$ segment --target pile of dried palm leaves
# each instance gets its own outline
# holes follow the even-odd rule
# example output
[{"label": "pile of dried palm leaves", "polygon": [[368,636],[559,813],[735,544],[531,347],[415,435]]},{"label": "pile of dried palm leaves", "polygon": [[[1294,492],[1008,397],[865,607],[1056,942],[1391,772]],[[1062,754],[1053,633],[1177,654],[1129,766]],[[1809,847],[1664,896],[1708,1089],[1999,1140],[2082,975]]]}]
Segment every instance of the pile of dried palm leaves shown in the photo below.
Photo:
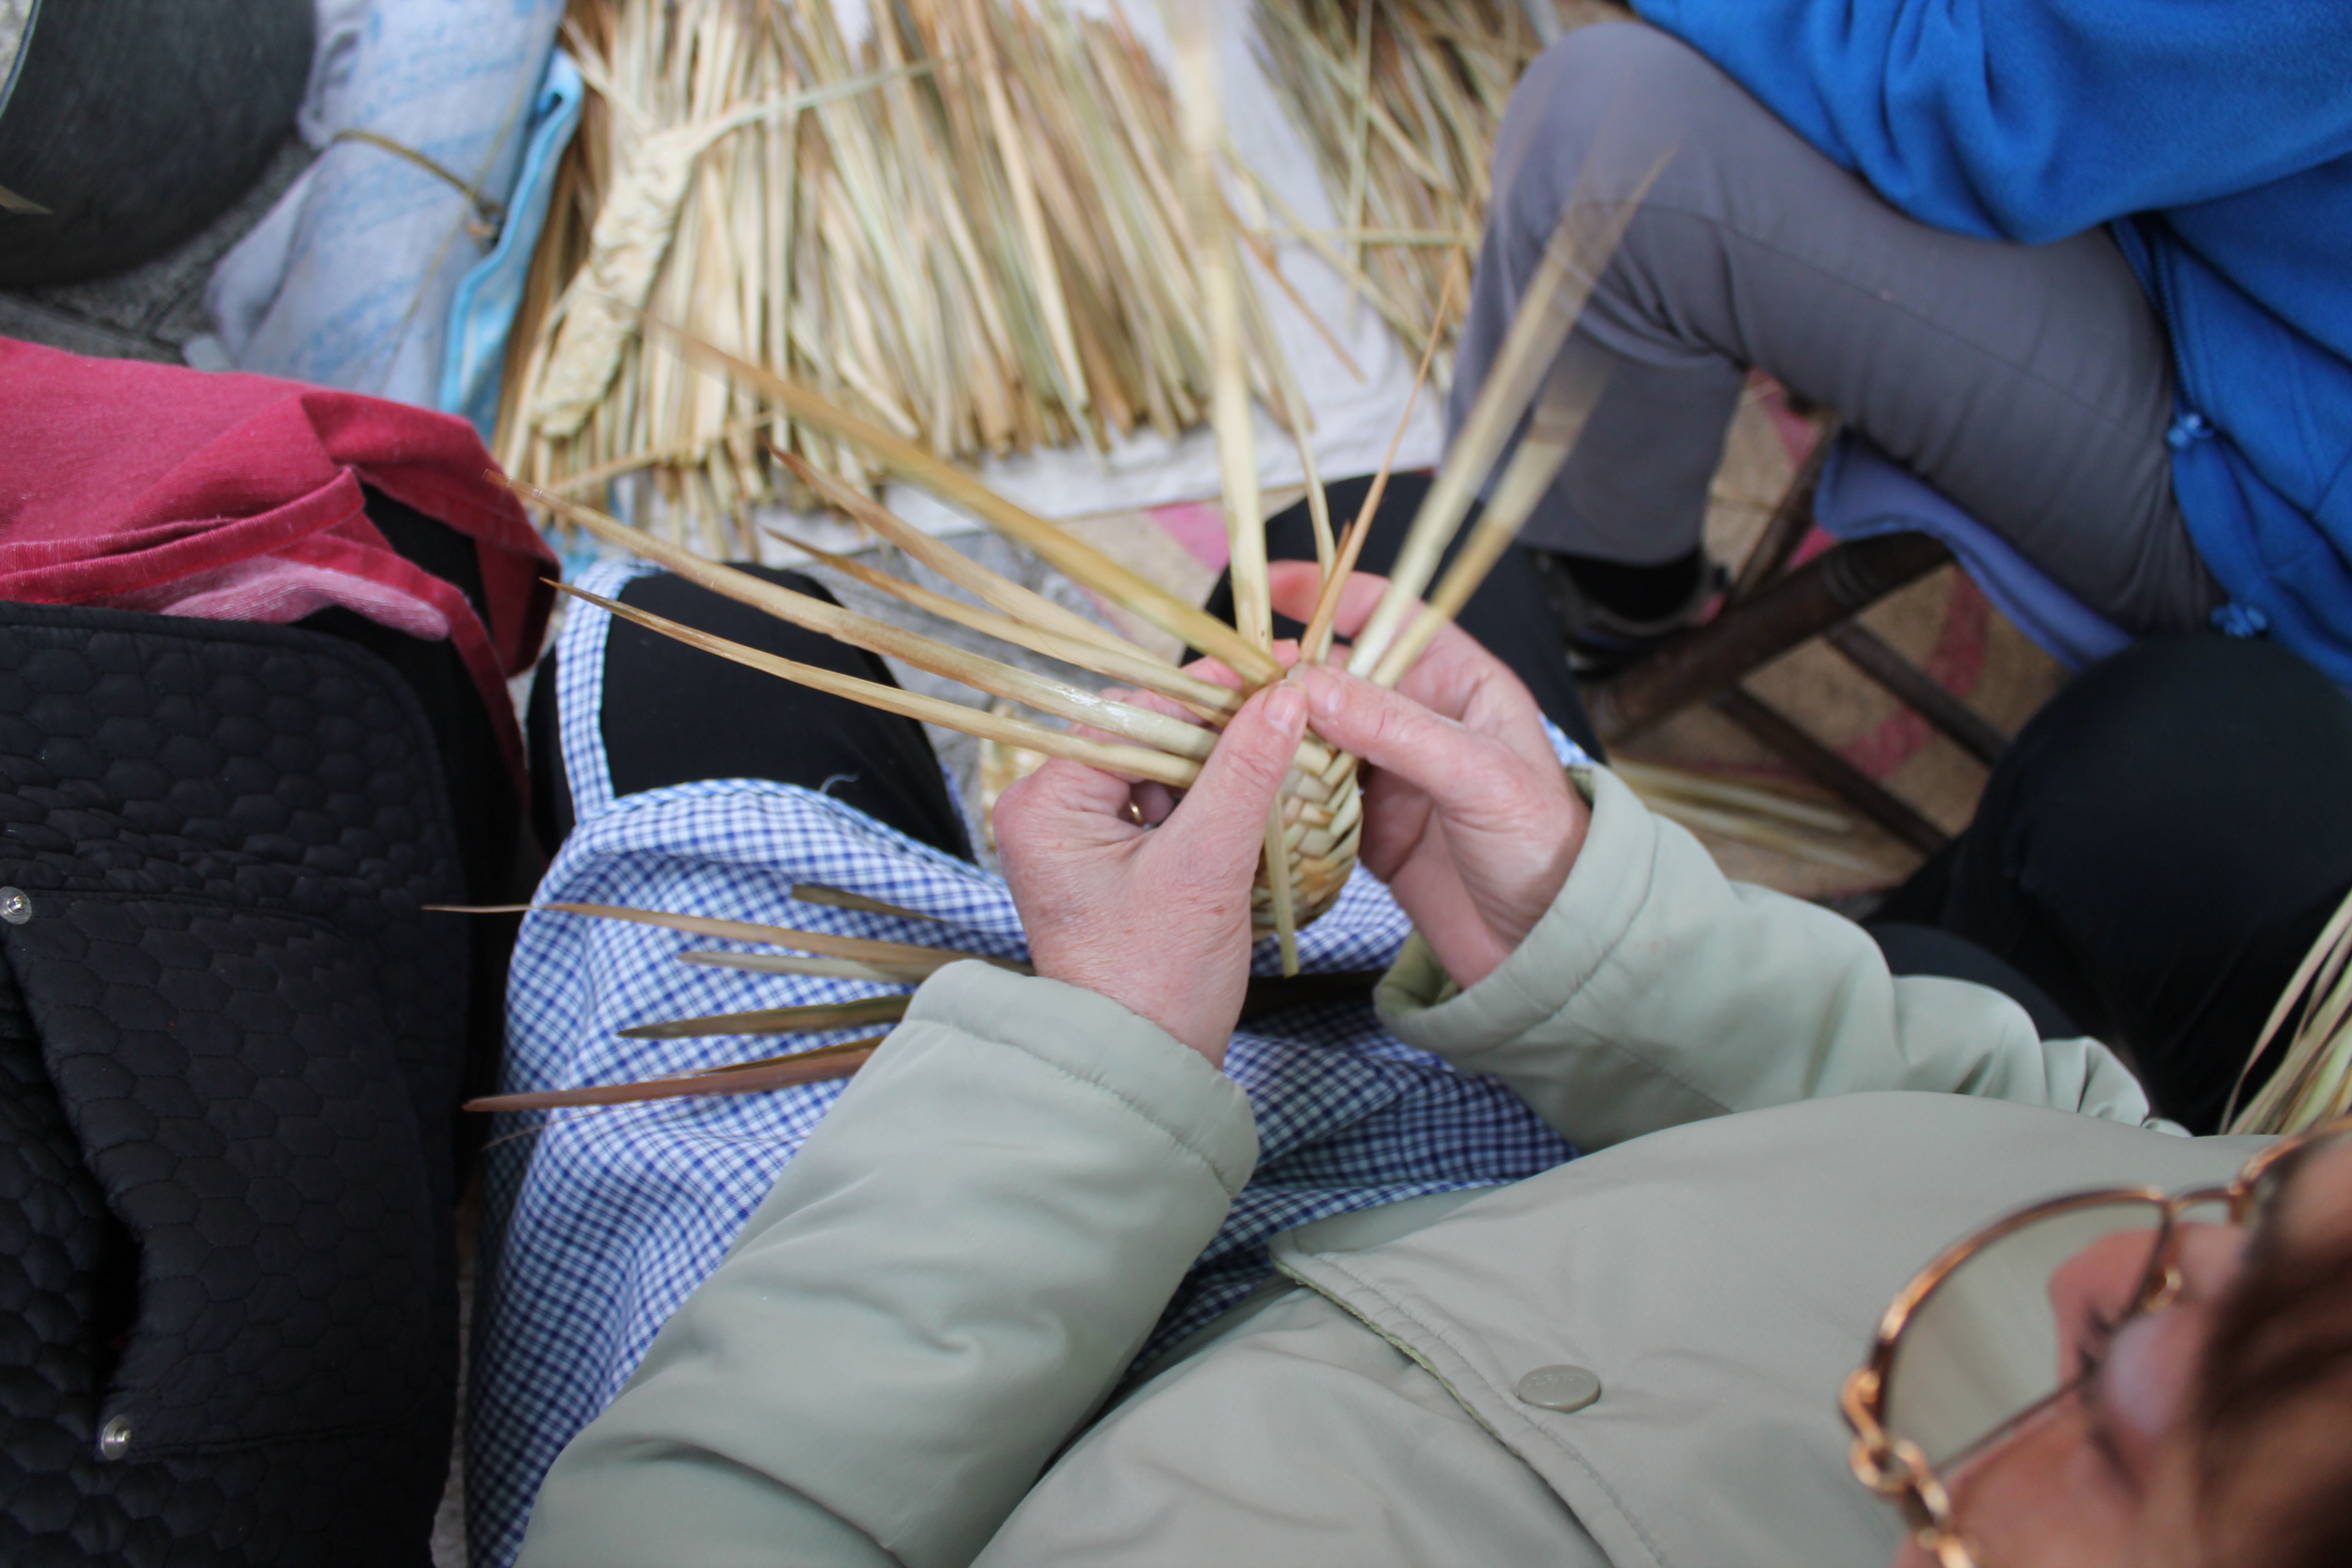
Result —
[{"label": "pile of dried palm leaves", "polygon": [[1848,813],[1767,784],[1739,781],[1669,766],[1639,763],[1618,757],[1610,767],[1653,812],[1693,829],[1762,848],[1796,859],[1867,877],[1878,869],[1874,861],[1838,841],[1853,837],[1858,825]]},{"label": "pile of dried palm leaves", "polygon": [[[969,459],[1153,429],[1171,437],[1205,419],[1212,384],[1203,274],[1231,242],[1206,243],[1183,198],[1176,107],[1150,54],[1121,21],[1078,17],[1063,0],[910,0],[875,8],[875,34],[853,46],[836,23],[833,0],[573,0],[564,34],[593,91],[543,235],[512,342],[496,450],[511,475],[564,494],[591,496],[615,475],[651,468],[671,514],[699,518],[705,548],[750,546],[746,503],[804,497],[768,457],[772,447],[857,488],[879,477],[868,454],[777,411],[750,384],[709,377],[643,341],[646,315],[785,377],[941,458]],[[1262,362],[1256,379],[1284,417],[1303,416],[1282,368]],[[1272,332],[1253,319],[1249,338],[1271,353]]]},{"label": "pile of dried palm leaves", "polygon": [[[2301,1131],[2352,1111],[2352,897],[2347,897],[2335,912],[2288,983],[2252,1051],[2223,1115],[2226,1131],[2238,1134],[2284,1134]],[[2262,1089],[2240,1110],[2244,1083],[2274,1047],[2280,1055]],[[2295,1026],[2282,1038],[2282,1031],[2292,1019]]]},{"label": "pile of dried palm leaves", "polygon": [[[928,447],[736,352],[649,322],[646,352],[670,352],[727,388],[746,393],[836,449],[856,449],[870,470],[918,485],[1031,551],[1098,595],[1222,662],[1235,686],[1205,679],[1090,623],[929,539],[851,487],[791,453],[777,454],[821,498],[974,595],[971,604],[835,556],[827,563],[943,619],[1061,662],[1079,674],[1157,694],[1190,718],[1102,694],[1089,683],[1041,675],[731,569],[546,490],[516,483],[525,500],[713,591],[846,644],[896,658],[1109,738],[1091,739],[1026,718],[927,697],[765,653],[572,588],[605,612],[742,665],[869,706],[1181,789],[1195,781],[1221,728],[1250,693],[1285,675],[1276,652],[1250,409],[1244,310],[1219,178],[1223,138],[1212,55],[1201,18],[1177,17],[1182,91],[1181,198],[1207,259],[1202,297],[1237,616],[1231,626],[1002,498]],[[1516,319],[1403,542],[1381,600],[1345,650],[1333,641],[1339,600],[1378,503],[1382,476],[1342,539],[1316,507],[1322,591],[1300,640],[1299,658],[1334,661],[1381,685],[1397,685],[1486,576],[1575,447],[1599,389],[1594,380],[1560,368],[1566,337],[1634,207],[1591,205],[1572,195],[1522,298]],[[1299,972],[1296,932],[1331,908],[1354,868],[1362,819],[1358,759],[1307,733],[1270,812],[1254,900],[1254,925],[1279,942],[1286,975]],[[557,906],[573,913],[632,920],[817,954],[752,955],[787,973],[846,963],[877,984],[902,985],[964,954],[943,949],[596,906]],[[805,1052],[678,1079],[501,1099],[481,1108],[504,1110],[680,1095],[741,1091],[855,1070],[871,1040],[852,1040],[821,1060]],[[836,1007],[654,1022],[653,1030],[734,1036],[856,1028]],[[1485,510],[1465,535],[1463,520],[1491,478]],[[745,962],[683,953],[688,962]]]},{"label": "pile of dried palm leaves", "polygon": [[1369,304],[1410,342],[1420,342],[1434,329],[1450,346],[1466,302],[1441,305],[1454,250],[1475,258],[1488,201],[1494,142],[1510,92],[1541,46],[1519,0],[1259,0],[1255,8],[1261,58],[1316,155],[1339,225],[1335,230],[1300,233],[1349,277]]}]

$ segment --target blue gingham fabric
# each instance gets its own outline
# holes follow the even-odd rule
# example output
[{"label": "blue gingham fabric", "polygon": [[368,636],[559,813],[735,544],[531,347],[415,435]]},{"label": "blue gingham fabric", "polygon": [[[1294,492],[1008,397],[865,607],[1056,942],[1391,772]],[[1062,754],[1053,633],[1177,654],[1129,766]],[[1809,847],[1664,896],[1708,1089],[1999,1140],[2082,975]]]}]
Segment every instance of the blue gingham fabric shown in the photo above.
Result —
[{"label": "blue gingham fabric", "polygon": [[[502,1568],[517,1554],[536,1488],[560,1449],[618,1392],[663,1322],[705,1277],[845,1085],[831,1081],[744,1096],[499,1117],[490,1153],[467,1438],[467,1493],[473,1562]],[[919,843],[820,794],[761,780],[711,780],[614,798],[604,756],[598,719],[606,615],[575,602],[560,638],[558,707],[577,825],[542,881],[538,900],[604,902],[1025,957],[1021,924],[1002,879]],[[1301,1223],[1419,1195],[1522,1179],[1572,1157],[1570,1149],[1496,1079],[1462,1075],[1384,1033],[1363,1001],[1300,1007],[1261,1020],[1282,1032],[1234,1036],[1226,1068],[1253,1104],[1263,1153],[1255,1173],[1140,1353],[1148,1359],[1236,1302],[1267,1272],[1266,1241]],[[624,1040],[616,1031],[644,1022],[866,996],[894,989],[854,981],[751,973],[682,963],[685,950],[775,951],[616,921],[537,911],[524,920],[510,971],[504,1089],[514,1091],[625,1081],[775,1053],[772,1037]],[[1382,885],[1360,870],[1334,909],[1298,939],[1306,971],[1374,970],[1391,963],[1410,925]],[[822,883],[940,917],[939,924],[800,902],[789,895],[796,880]],[[647,567],[614,561],[590,570],[583,585],[608,595]],[[809,1047],[856,1037],[845,1032],[794,1037]],[[1563,762],[1581,756],[1555,731]],[[1259,968],[1279,969],[1269,942]]]}]

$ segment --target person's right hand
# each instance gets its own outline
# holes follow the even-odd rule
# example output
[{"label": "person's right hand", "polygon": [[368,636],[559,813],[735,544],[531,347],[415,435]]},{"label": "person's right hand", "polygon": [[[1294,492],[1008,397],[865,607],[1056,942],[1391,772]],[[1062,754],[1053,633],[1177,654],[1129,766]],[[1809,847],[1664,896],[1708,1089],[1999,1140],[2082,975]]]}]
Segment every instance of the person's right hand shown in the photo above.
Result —
[{"label": "person's right hand", "polygon": [[[1451,977],[1466,990],[1507,959],[1559,896],[1582,843],[1590,812],[1555,758],[1533,696],[1510,671],[1460,628],[1448,625],[1394,692],[1328,667],[1299,667],[1292,675],[1308,692],[1312,729],[1368,763],[1360,861],[1388,886]],[[1275,607],[1302,622],[1310,615],[1320,574],[1310,563],[1281,563],[1269,572]],[[1350,636],[1370,614],[1386,581],[1358,573],[1343,592],[1337,626]]]}]

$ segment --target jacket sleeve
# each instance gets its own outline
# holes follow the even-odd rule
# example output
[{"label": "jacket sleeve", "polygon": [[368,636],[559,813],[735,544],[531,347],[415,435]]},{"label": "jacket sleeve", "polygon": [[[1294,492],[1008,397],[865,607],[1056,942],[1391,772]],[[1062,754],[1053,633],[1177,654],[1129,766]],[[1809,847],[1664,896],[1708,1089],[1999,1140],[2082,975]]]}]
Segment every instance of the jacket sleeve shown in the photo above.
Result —
[{"label": "jacket sleeve", "polygon": [[1462,1070],[1498,1073],[1565,1137],[1587,1151],[1705,1117],[1846,1093],[1908,1089],[1976,1095],[2144,1123],[2150,1110],[2139,1083],[2105,1047],[2087,1039],[2043,1042],[2024,1010],[1997,991],[1952,979],[1893,977],[1869,934],[1843,917],[1774,892],[1727,880],[1687,832],[1651,815],[1615,776],[1597,768],[1588,773],[1594,814],[1584,847],[1558,900],[1509,960],[1467,992],[1457,991],[1416,937],[1377,992],[1382,1019],[1402,1039],[1441,1055]]},{"label": "jacket sleeve", "polygon": [[2352,152],[2352,6],[2304,0],[2233,0],[2228,5],[2149,5],[2106,0],[1635,0],[1642,16],[1695,47],[1824,153],[1868,181],[1887,201],[1925,223],[1981,237],[2045,243],[2133,213],[2189,205],[2249,189]]},{"label": "jacket sleeve", "polygon": [[672,1317],[615,1401],[562,1453],[540,1492],[522,1553],[526,1568],[656,1568],[663,1564],[962,1564],[978,1552],[1068,1436],[1110,1391],[1255,1166],[1257,1142],[1247,1101],[1230,1079],[1163,1032],[1103,996],[965,963],[940,972],[787,1168],[718,1268]]}]

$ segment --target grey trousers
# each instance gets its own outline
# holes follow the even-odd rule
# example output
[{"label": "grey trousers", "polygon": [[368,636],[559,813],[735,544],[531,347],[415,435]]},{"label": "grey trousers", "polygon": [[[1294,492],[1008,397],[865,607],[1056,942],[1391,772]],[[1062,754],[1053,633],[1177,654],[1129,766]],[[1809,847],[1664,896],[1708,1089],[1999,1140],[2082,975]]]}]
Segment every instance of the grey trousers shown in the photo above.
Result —
[{"label": "grey trousers", "polygon": [[1827,405],[2008,542],[2076,597],[2134,634],[2200,626],[2226,597],[2197,555],[2172,493],[2167,444],[2173,383],[2166,332],[2116,245],[2102,229],[2042,247],[1974,239],[1909,219],[1816,151],[1704,58],[1670,36],[1638,24],[1604,24],[1571,32],[1534,64],[1511,101],[1497,143],[1492,204],[1449,401],[1448,426],[1458,426],[1508,329],[1516,303],[1581,170],[1586,201],[1622,203],[1663,153],[1673,153],[1591,297],[1567,353],[1598,357],[1610,377],[1575,456],[1521,536],[1528,544],[1638,564],[1669,562],[1699,544],[1709,484],[1749,367],[1762,368],[1801,397]]}]

